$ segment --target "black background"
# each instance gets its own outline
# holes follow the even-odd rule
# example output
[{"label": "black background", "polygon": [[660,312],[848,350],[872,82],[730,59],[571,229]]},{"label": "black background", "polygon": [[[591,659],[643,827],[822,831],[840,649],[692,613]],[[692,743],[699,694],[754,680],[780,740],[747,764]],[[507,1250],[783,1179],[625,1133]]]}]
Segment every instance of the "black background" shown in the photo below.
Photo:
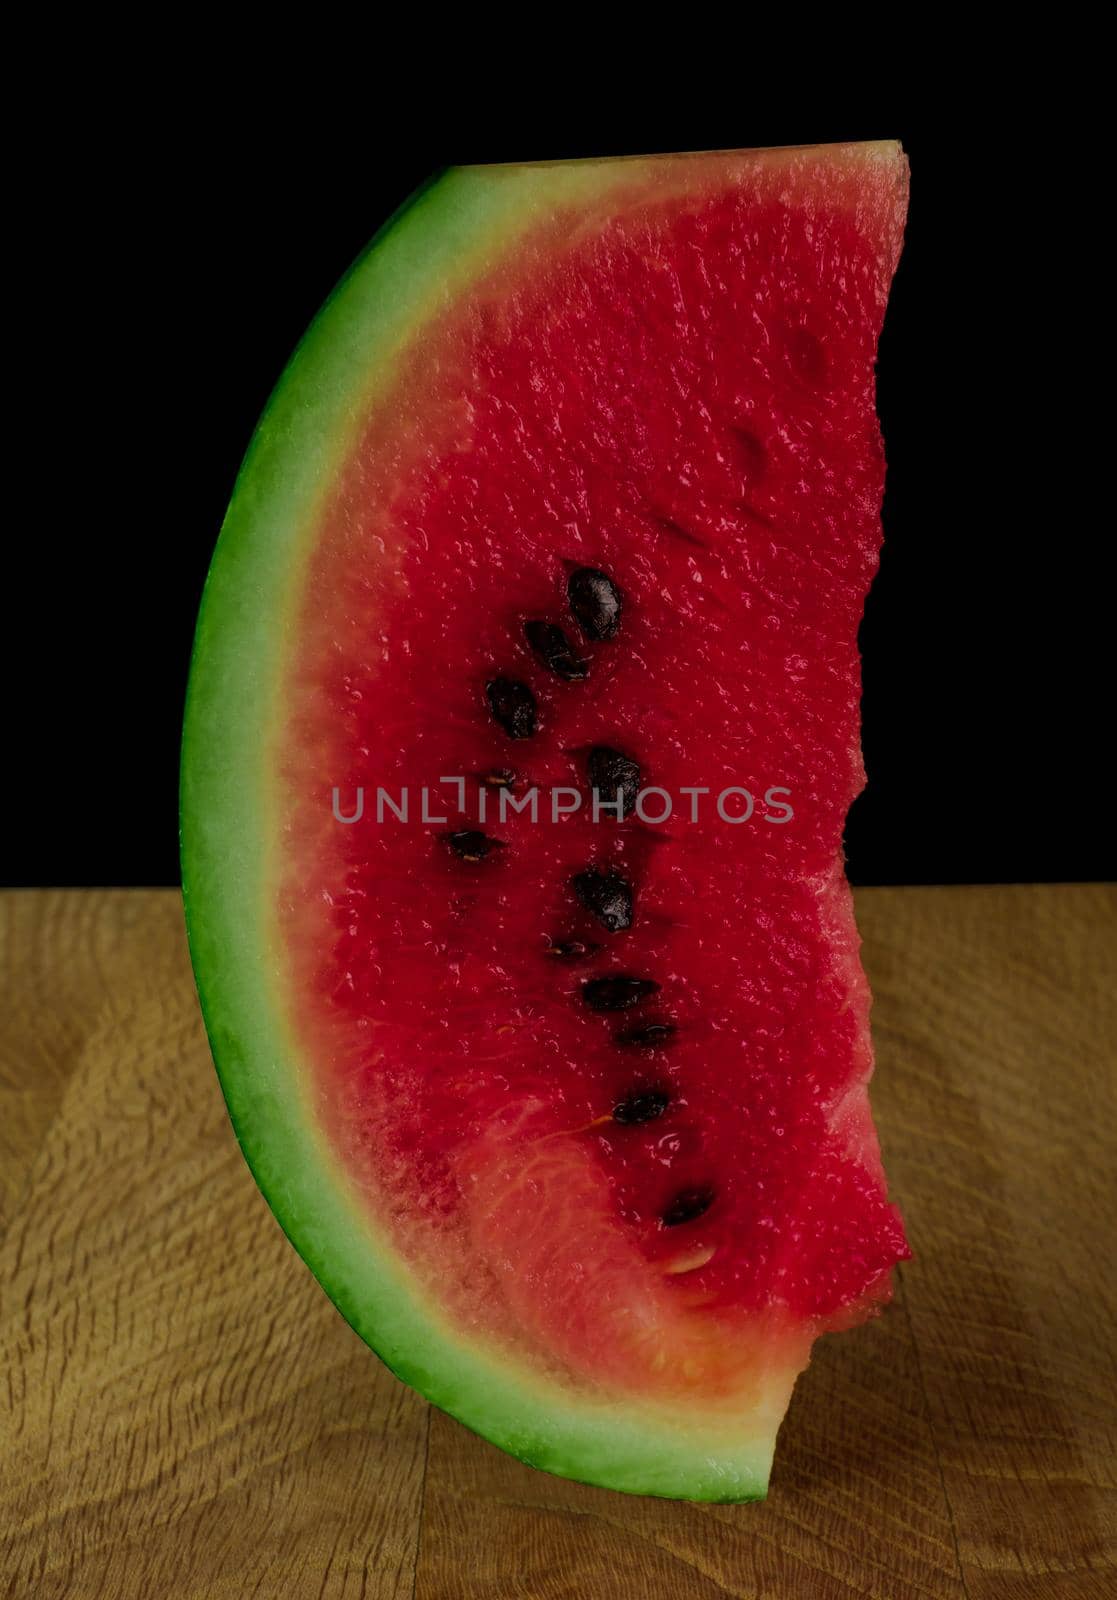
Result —
[{"label": "black background", "polygon": [[35,343],[33,374],[19,393],[33,437],[15,475],[31,487],[29,522],[9,533],[4,635],[9,702],[0,881],[10,884],[176,883],[178,733],[194,615],[217,530],[253,426],[291,350],[328,291],[381,222],[434,167],[464,162],[901,136],[913,171],[909,232],[880,351],[879,402],[889,461],[883,564],[863,623],[865,752],[870,784],[849,818],[850,875],[859,883],[1077,879],[1109,876],[1106,725],[1109,668],[1108,520],[1092,508],[1102,450],[1075,366],[1091,367],[1105,319],[1078,206],[1052,157],[1018,130],[1012,143],[947,113],[936,123],[903,117],[629,117],[622,128],[586,120],[481,138],[461,132],[416,144],[392,117],[337,138],[330,126],[189,130],[95,115],[52,169],[46,225],[30,255],[28,295],[52,338]]}]

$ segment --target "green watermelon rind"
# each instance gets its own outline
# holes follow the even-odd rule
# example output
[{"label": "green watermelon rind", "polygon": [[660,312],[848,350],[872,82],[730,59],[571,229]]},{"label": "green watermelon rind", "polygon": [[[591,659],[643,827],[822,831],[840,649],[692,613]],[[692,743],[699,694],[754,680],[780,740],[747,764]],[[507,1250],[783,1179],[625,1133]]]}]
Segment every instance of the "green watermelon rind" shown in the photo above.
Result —
[{"label": "green watermelon rind", "polygon": [[412,331],[445,304],[447,284],[461,276],[463,259],[496,262],[512,237],[566,199],[598,196],[636,176],[629,162],[450,170],[419,191],[382,231],[338,286],[298,348],[268,404],[239,475],[203,595],[189,679],[182,754],[181,833],[184,894],[190,949],[209,1039],[232,1122],[249,1166],[281,1226],[347,1321],[396,1374],[438,1406],[525,1462],[565,1477],[639,1494],[733,1503],[764,1498],[785,1385],[756,1434],[728,1448],[702,1430],[571,1392],[461,1337],[440,1321],[387,1243],[375,1237],[365,1211],[308,1111],[291,1042],[276,998],[280,972],[268,929],[275,914],[268,857],[267,731],[274,724],[288,610],[315,511],[371,399]]}]

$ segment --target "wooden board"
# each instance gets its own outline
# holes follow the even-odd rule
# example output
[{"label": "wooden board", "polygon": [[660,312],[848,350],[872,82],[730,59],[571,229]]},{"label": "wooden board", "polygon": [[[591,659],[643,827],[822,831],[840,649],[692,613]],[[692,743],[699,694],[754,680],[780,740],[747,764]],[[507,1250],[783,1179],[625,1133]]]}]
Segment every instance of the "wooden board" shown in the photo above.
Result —
[{"label": "wooden board", "polygon": [[1117,891],[1089,885],[862,891],[857,903],[876,1000],[876,1106],[888,1167],[916,1248],[891,1309],[875,1324],[820,1345],[783,1428],[770,1500],[760,1507],[697,1507],[634,1499],[553,1479],[514,1462],[425,1405],[384,1370],[338,1317],[283,1239],[243,1164],[226,1120],[196,1008],[174,892],[9,892],[0,907],[0,1595],[108,1600],[243,1597],[451,1600],[627,1600],[878,1596],[882,1600],[1074,1600],[1117,1595],[1115,1207]]}]

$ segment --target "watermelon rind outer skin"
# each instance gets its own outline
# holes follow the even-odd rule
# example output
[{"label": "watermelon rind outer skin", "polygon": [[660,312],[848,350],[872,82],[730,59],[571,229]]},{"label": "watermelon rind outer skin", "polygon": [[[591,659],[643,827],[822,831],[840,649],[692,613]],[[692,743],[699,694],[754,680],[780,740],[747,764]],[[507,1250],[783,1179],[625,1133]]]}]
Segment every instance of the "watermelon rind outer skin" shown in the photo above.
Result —
[{"label": "watermelon rind outer skin", "polygon": [[[795,1374],[773,1374],[769,1404],[746,1425],[695,1419],[569,1390],[454,1330],[371,1222],[321,1128],[282,1000],[284,965],[275,927],[276,847],[269,737],[280,721],[279,690],[309,531],[360,420],[391,376],[412,332],[443,309],[454,286],[498,262],[511,239],[562,204],[601,199],[637,177],[637,160],[450,169],[427,183],[396,213],[338,285],[300,344],[271,396],[242,465],[205,586],[191,661],[182,749],[180,812],[183,891],[191,956],[207,1032],[232,1123],[249,1166],[280,1225],[347,1321],[401,1379],[479,1434],[533,1466],[580,1481],[638,1494],[717,1502],[741,1502],[765,1497],[777,1429]],[[858,159],[901,160],[896,144],[857,147]]]}]

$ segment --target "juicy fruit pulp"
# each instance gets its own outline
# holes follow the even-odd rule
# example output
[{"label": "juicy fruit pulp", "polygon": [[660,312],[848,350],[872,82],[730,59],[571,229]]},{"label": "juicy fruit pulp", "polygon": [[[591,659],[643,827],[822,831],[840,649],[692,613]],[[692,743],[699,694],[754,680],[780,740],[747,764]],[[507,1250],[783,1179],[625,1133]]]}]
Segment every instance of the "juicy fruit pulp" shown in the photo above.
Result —
[{"label": "juicy fruit pulp", "polygon": [[[888,146],[614,164],[566,206],[534,207],[440,314],[411,333],[323,485],[299,549],[270,738],[259,755],[271,808],[264,916],[303,1109],[374,1243],[431,1324],[447,1329],[442,1373],[421,1367],[419,1387],[532,1460],[621,1487],[734,1498],[762,1492],[775,1428],[814,1336],[867,1315],[907,1246],[885,1189],[868,1108],[868,1000],[840,853],[845,813],[861,785],[856,630],[877,557],[883,461],[873,406],[872,359],[902,225],[903,159]],[[523,1395],[510,1425],[486,1427],[486,1405],[455,1372],[453,1348],[481,1350]],[[341,827],[330,815],[332,792],[414,796],[414,810]],[[313,1214],[289,1207],[284,1223],[329,1285],[332,1247]],[[728,821],[712,803],[725,790],[762,796],[776,788],[792,810]],[[635,1417],[644,1434],[623,1468],[611,1463],[600,1430]],[[338,1300],[377,1346],[377,1271],[370,1267],[364,1317],[351,1283]],[[677,797],[670,820],[653,825],[634,803],[640,785]],[[540,794],[538,814],[494,801]],[[549,795],[582,796],[553,820]]]}]

